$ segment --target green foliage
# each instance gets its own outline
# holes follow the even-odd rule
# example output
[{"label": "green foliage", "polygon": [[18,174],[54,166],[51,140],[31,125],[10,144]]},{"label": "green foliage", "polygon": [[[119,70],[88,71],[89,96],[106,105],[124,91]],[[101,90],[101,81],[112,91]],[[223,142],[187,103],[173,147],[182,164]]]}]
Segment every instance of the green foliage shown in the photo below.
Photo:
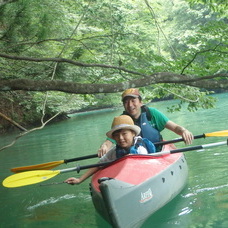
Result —
[{"label": "green foliage", "polygon": [[191,5],[200,4],[202,4],[210,7],[211,10],[212,8],[212,10],[221,14],[225,14],[227,17],[227,14],[228,2],[223,0],[187,0]]},{"label": "green foliage", "polygon": [[[3,27],[5,28],[2,35],[1,40],[10,46],[16,42],[26,42],[31,41],[35,42],[41,40],[46,39],[51,36],[56,36],[59,32],[58,24],[64,23],[64,18],[61,11],[62,7],[57,0],[55,5],[54,3],[49,1],[39,1],[41,0],[34,1],[25,0],[21,1],[16,1],[15,3],[6,5],[5,7],[1,9],[0,20]],[[17,45],[17,48],[23,48],[24,46]],[[66,32],[68,31],[62,28],[62,32]]]},{"label": "green foliage", "polygon": [[184,87],[179,85],[167,84],[162,85],[164,86],[157,86],[152,88],[148,88],[143,91],[143,94],[147,93],[147,99],[146,101],[148,102],[155,99],[155,98],[164,99],[174,99],[178,100],[177,104],[172,105],[171,107],[167,107],[168,112],[175,112],[180,111],[183,106],[188,110],[191,112],[197,111],[200,108],[207,109],[216,107],[215,106],[216,99],[213,97],[208,95],[213,94],[213,92],[203,91],[197,88],[188,86]]},{"label": "green foliage", "polygon": [[[32,1],[28,0],[19,0],[13,3],[4,5],[0,9],[0,44],[1,52],[13,55],[32,57],[55,57],[66,58],[89,64],[103,64],[123,67],[146,75],[150,75],[155,72],[171,72],[201,76],[223,71],[227,68],[227,39],[228,33],[226,11],[227,3],[217,0],[187,0],[192,3],[190,7],[185,0],[162,1],[120,0],[113,1],[109,0],[100,1],[96,0],[61,1],[43,0]],[[140,77],[112,69],[92,67],[83,68],[63,63],[14,61],[1,58],[0,62],[1,78],[7,79],[16,78],[30,78],[38,80],[52,79],[84,83],[112,83],[135,79]],[[172,97],[181,100],[176,107],[168,108],[172,111],[179,111],[183,104],[187,104],[188,109],[192,111],[202,108],[208,108],[213,107],[214,100],[205,92],[192,87],[165,84],[154,86],[152,92],[146,88],[142,90],[146,100],[158,98]],[[91,106],[96,107],[106,107],[120,104],[119,94],[113,95],[102,94],[96,95],[73,95],[54,92],[48,94],[46,112],[53,113],[63,110],[68,110],[84,108]],[[21,101],[21,106],[26,110],[33,110],[32,116],[40,117],[45,99],[45,94],[39,93],[28,93],[29,99]]]}]

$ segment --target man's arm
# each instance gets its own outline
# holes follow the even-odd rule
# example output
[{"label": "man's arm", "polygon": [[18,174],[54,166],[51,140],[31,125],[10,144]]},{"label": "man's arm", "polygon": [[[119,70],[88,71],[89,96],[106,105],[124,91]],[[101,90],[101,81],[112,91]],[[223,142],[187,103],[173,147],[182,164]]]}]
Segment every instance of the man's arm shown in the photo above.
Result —
[{"label": "man's arm", "polygon": [[183,127],[169,120],[166,124],[165,127],[166,128],[181,136],[182,136],[183,140],[184,138],[185,143],[189,145],[190,143],[191,145],[194,138],[193,134],[189,131]]},{"label": "man's arm", "polygon": [[98,151],[98,157],[101,157],[108,152],[111,148],[113,143],[109,140],[108,139],[106,140],[105,141],[100,147]]}]

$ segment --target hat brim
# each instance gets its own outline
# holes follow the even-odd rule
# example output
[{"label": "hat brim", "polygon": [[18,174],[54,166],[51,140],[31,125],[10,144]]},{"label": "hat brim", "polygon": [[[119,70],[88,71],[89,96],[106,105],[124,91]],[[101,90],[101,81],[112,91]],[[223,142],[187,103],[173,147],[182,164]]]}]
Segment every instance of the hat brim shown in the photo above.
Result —
[{"label": "hat brim", "polygon": [[113,140],[113,136],[112,135],[115,131],[124,129],[133,130],[136,134],[136,136],[140,134],[141,128],[136,125],[132,125],[122,124],[120,125],[119,125],[113,128],[109,131],[106,133],[107,137],[112,138]]},{"label": "hat brim", "polygon": [[123,102],[125,98],[130,97],[138,98],[140,96],[137,95],[129,94],[125,96],[122,98],[122,100]]}]

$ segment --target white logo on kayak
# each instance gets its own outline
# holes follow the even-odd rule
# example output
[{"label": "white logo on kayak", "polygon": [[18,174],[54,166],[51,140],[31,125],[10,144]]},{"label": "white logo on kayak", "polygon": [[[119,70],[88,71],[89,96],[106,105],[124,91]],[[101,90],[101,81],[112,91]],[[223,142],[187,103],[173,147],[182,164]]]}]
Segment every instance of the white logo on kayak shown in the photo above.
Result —
[{"label": "white logo on kayak", "polygon": [[151,199],[153,196],[151,189],[149,188],[146,192],[142,193],[144,192],[141,192],[141,198],[140,203],[144,203]]}]

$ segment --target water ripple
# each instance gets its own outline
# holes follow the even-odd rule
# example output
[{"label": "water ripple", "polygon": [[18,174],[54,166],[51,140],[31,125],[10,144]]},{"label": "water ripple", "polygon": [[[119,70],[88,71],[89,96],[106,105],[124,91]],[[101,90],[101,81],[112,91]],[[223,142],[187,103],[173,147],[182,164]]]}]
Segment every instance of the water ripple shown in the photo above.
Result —
[{"label": "water ripple", "polygon": [[183,208],[181,212],[178,214],[179,216],[186,215],[192,212],[192,211],[193,210],[188,207],[184,208]]},{"label": "water ripple", "polygon": [[212,191],[220,189],[226,187],[228,187],[228,184],[219,186],[211,187],[210,187],[198,189],[191,193],[189,193],[182,197],[186,198],[197,195],[199,193],[201,193],[207,191]]},{"label": "water ripple", "polygon": [[32,205],[34,206],[30,206],[26,209],[30,210],[33,210],[38,207],[50,204],[53,204],[63,200],[66,200],[74,198],[82,198],[86,200],[88,200],[89,197],[84,195],[85,194],[80,193],[82,194],[77,195],[77,196],[73,194],[69,194],[55,198],[56,197],[50,197],[50,198],[37,203],[38,204]]}]

